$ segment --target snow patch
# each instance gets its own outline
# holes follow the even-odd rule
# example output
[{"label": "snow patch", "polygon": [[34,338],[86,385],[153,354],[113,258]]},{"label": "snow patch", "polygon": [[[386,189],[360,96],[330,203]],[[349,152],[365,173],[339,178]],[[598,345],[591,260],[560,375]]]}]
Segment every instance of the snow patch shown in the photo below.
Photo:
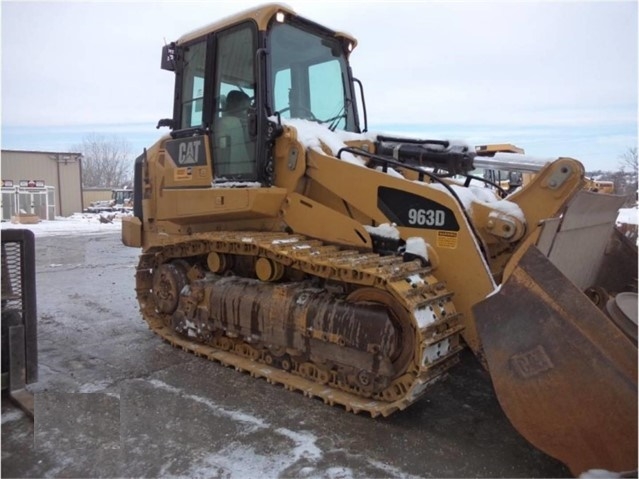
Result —
[{"label": "snow patch", "polygon": [[274,240],[270,243],[273,245],[284,244],[288,244],[300,242],[298,238],[287,238],[285,239],[280,239]]},{"label": "snow patch", "polygon": [[216,181],[211,184],[212,188],[260,188],[262,185],[258,182],[251,182],[231,181],[227,181],[223,178],[216,178]]},{"label": "snow patch", "polygon": [[419,237],[409,237],[406,241],[406,253],[408,253],[421,257],[426,261],[428,261],[427,243],[423,238]]},{"label": "snow patch", "polygon": [[206,398],[190,394],[184,394],[184,391],[157,379],[152,379],[148,381],[148,383],[159,389],[179,395],[198,403],[203,404],[217,414],[248,425],[252,428],[261,429],[270,427],[269,425],[262,420],[253,416],[237,411],[225,409]]},{"label": "snow patch", "polygon": [[579,479],[596,479],[613,478],[617,478],[621,477],[621,473],[609,471],[602,469],[592,469],[587,471],[580,474]]},{"label": "snow patch", "polygon": [[[482,204],[502,213],[513,217],[522,222],[525,222],[525,216],[518,204],[505,199],[500,199],[494,191],[488,188],[469,186],[471,187],[464,187],[460,185],[452,184],[450,186],[460,200],[465,210],[471,215],[473,203]],[[429,186],[450,195],[450,191],[444,185],[432,182]]]},{"label": "snow patch", "polygon": [[396,240],[400,239],[400,234],[395,224],[383,223],[376,227],[364,225],[364,227],[370,235],[375,235],[380,237],[392,239]]},{"label": "snow patch", "polygon": [[417,321],[419,329],[423,329],[437,321],[437,317],[435,313],[431,307],[421,309],[417,309],[414,311],[414,315]]},{"label": "snow patch", "polygon": [[317,437],[311,433],[305,432],[298,432],[283,428],[277,428],[275,432],[292,440],[295,445],[294,449],[292,451],[296,458],[305,458],[315,460],[321,459],[323,455],[321,449],[316,445]]},{"label": "snow patch", "polygon": [[[312,433],[298,429],[294,430],[282,427],[274,429],[271,424],[260,418],[235,410],[230,410],[220,406],[209,399],[188,393],[157,379],[147,381],[153,386],[181,397],[204,405],[215,414],[249,426],[243,434],[251,434],[259,430],[267,430],[271,432],[274,442],[279,442],[278,437],[291,441],[292,445],[282,452],[262,454],[237,442],[232,442],[222,450],[204,456],[193,462],[190,468],[183,477],[209,477],[213,476],[230,477],[291,477],[291,471],[303,464],[303,468],[297,470],[295,477],[352,477],[351,470],[334,465],[327,469],[322,468],[325,452],[317,445],[318,437]],[[169,470],[173,464],[169,462],[162,469],[161,477],[171,477]],[[396,477],[405,477],[400,470]]]},{"label": "snow patch", "polygon": [[[312,121],[301,119],[281,119],[283,124],[295,128],[297,132],[297,139],[308,149],[312,149],[324,154],[322,145],[328,148],[333,156],[337,157],[339,150],[347,146],[344,141],[370,140],[373,141],[377,138],[368,134],[361,134],[342,131],[343,130],[332,131],[326,126]],[[358,158],[350,152],[343,152],[339,157],[344,161],[360,166],[365,166],[366,162]]]},{"label": "snow patch", "polygon": [[617,225],[623,224],[634,225],[639,225],[639,212],[637,206],[630,208],[623,208],[619,209],[618,214],[616,221]]},{"label": "snow patch", "polygon": [[100,214],[94,213],[75,213],[67,217],[56,217],[55,220],[42,220],[36,224],[16,224],[8,222],[1,222],[1,230],[16,229],[28,229],[32,231],[36,237],[50,236],[77,235],[89,235],[109,233],[120,233],[122,217],[131,216],[123,213],[112,213],[115,215],[111,223],[102,223],[100,220]]},{"label": "snow patch", "polygon": [[1,415],[1,424],[3,424],[16,421],[21,419],[26,416],[22,411],[18,410],[12,410]]},{"label": "snow patch", "polygon": [[[423,476],[416,476],[409,474],[405,473],[399,469],[389,465],[389,464],[374,460],[368,457],[367,462],[372,466],[384,472],[383,477],[392,477],[397,478],[410,479],[417,478]],[[425,383],[428,384],[429,380]]]},{"label": "snow patch", "polygon": [[[400,173],[396,170],[394,168],[388,167],[386,173],[390,176],[405,179],[405,177]],[[376,171],[383,172],[383,167],[379,166],[375,168]]]},{"label": "snow patch", "polygon": [[326,477],[329,479],[339,479],[354,478],[355,476],[352,469],[347,467],[331,467],[326,470]]},{"label": "snow patch", "polygon": [[83,384],[79,389],[79,393],[93,393],[102,391],[110,386],[112,384],[108,381],[99,381],[99,382]]},{"label": "snow patch", "polygon": [[446,355],[450,349],[450,342],[449,337],[445,339],[425,348],[423,360],[423,364],[430,364],[435,362]]}]

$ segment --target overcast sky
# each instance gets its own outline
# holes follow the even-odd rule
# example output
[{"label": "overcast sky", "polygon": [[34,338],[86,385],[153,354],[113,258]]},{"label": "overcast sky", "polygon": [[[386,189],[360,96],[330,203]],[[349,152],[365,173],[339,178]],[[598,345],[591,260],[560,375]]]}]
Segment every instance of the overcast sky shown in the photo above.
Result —
[{"label": "overcast sky", "polygon": [[[318,2],[290,0],[286,3],[305,17],[355,36],[360,43],[350,58],[356,76],[364,83],[370,130],[413,134],[418,137],[463,139],[472,144],[511,142],[535,156],[571,156],[580,159],[588,169],[618,169],[620,156],[627,148],[637,146],[637,74],[638,68],[637,5],[636,1],[612,2],[348,2]],[[247,1],[219,2],[13,2],[2,0],[2,149],[68,151],[88,133],[122,136],[131,142],[135,155],[168,130],[155,130],[157,120],[172,115],[173,74],[159,69],[161,46],[187,32],[240,10],[265,2]]]}]

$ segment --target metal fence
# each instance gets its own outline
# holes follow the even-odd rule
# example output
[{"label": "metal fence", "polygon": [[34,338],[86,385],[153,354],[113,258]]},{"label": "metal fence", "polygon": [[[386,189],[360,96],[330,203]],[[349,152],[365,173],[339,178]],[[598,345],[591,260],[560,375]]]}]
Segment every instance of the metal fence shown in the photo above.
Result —
[{"label": "metal fence", "polygon": [[36,215],[43,220],[54,220],[56,210],[55,197],[55,188],[51,186],[47,186],[35,188],[31,187],[11,186],[13,187],[2,187],[2,200],[1,204],[2,214],[2,219],[8,221],[13,216],[21,214],[32,214]]}]

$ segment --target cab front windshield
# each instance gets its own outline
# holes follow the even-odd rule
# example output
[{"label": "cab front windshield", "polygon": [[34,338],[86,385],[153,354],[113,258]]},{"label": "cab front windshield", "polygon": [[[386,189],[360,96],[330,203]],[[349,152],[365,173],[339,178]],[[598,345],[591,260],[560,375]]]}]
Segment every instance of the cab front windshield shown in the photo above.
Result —
[{"label": "cab front windshield", "polygon": [[348,77],[347,63],[339,40],[330,36],[324,36],[287,23],[275,23],[270,34],[270,50],[272,97],[274,111],[284,118],[299,118],[319,122],[334,130],[339,129],[350,131],[356,131]]}]

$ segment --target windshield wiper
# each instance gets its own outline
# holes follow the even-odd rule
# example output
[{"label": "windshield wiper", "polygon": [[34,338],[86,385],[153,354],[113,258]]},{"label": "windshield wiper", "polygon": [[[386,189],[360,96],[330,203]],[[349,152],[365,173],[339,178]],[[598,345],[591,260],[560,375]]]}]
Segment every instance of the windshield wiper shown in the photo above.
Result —
[{"label": "windshield wiper", "polygon": [[325,120],[324,120],[319,123],[326,123],[331,122],[330,127],[329,125],[329,130],[334,131],[339,123],[339,120],[343,119],[347,119],[347,109],[353,101],[349,99],[345,99],[344,103],[337,115]]}]

